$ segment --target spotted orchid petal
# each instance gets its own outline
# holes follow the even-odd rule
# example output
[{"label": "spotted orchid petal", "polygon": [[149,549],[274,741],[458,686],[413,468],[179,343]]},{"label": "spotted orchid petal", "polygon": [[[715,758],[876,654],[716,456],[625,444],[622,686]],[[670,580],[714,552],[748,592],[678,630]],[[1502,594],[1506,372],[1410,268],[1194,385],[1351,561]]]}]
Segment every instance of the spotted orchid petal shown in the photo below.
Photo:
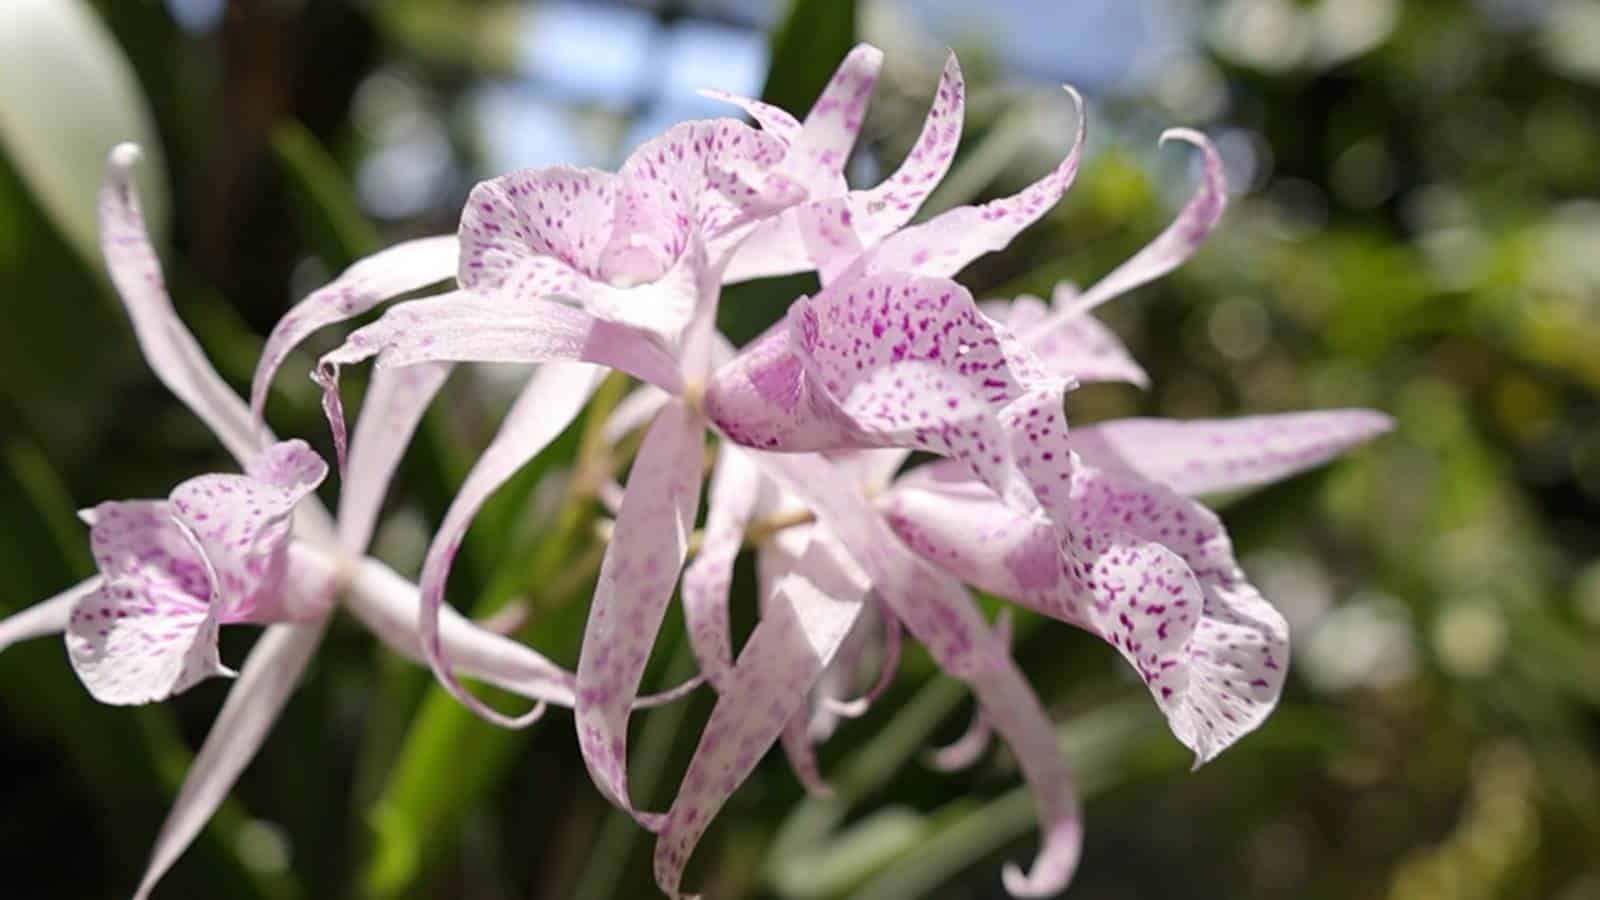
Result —
[{"label": "spotted orchid petal", "polygon": [[1027,873],[1008,863],[1003,873],[1006,888],[1015,896],[1048,896],[1064,889],[1075,869],[1081,848],[1081,815],[1072,776],[1058,748],[1048,715],[997,635],[989,629],[975,603],[955,580],[917,558],[895,537],[885,520],[855,486],[829,476],[817,457],[800,454],[761,454],[764,472],[805,501],[822,523],[847,547],[896,616],[929,651],[944,670],[968,683],[996,732],[1008,743],[1034,795],[1043,838],[1033,868]]},{"label": "spotted orchid petal", "polygon": [[808,113],[779,167],[779,171],[792,178],[812,193],[828,190],[848,161],[863,122],[866,105],[874,89],[883,59],[883,51],[866,44],[858,44],[844,59]]},{"label": "spotted orchid petal", "polygon": [[733,664],[728,609],[731,581],[736,557],[744,541],[746,528],[755,510],[760,486],[760,471],[744,451],[731,445],[721,449],[711,481],[703,540],[693,563],[684,571],[681,588],[684,617],[691,647],[701,670],[719,694],[732,688]]},{"label": "spotted orchid petal", "polygon": [[34,604],[0,621],[0,653],[17,643],[63,632],[71,619],[75,607],[85,597],[97,592],[103,586],[103,579],[98,574],[52,597]]},{"label": "spotted orchid petal", "polygon": [[456,275],[459,247],[456,234],[408,240],[355,262],[330,283],[306,296],[279,320],[266,340],[251,383],[250,412],[257,422],[262,421],[267,396],[275,376],[290,354],[310,335],[321,328],[349,320],[393,298],[446,280]]},{"label": "spotted orchid petal", "polygon": [[145,873],[133,900],[147,900],[156,885],[198,835],[261,746],[325,634],[327,617],[307,623],[274,625],[258,640],[189,770],[174,804],[158,835]]},{"label": "spotted orchid petal", "polygon": [[1227,188],[1224,169],[1220,155],[1206,136],[1192,129],[1174,128],[1163,133],[1160,141],[1179,140],[1192,144],[1202,151],[1202,176],[1200,185],[1173,223],[1144,248],[1078,297],[1059,307],[1044,328],[1045,335],[1059,327],[1067,327],[1083,313],[1113,298],[1162,276],[1181,265],[1195,253],[1220,220],[1227,203]]},{"label": "spotted orchid petal", "polygon": [[1032,505],[1031,491],[1010,456],[1010,440],[1000,414],[1018,404],[1057,405],[1069,382],[1048,374],[1010,333],[983,315],[964,288],[949,279],[885,274],[848,277],[793,305],[786,320],[717,372],[704,396],[707,414],[732,441],[763,449],[782,451],[843,450],[882,447],[914,448],[956,458],[1018,505]]},{"label": "spotted orchid petal", "polygon": [[295,506],[321,483],[328,467],[303,441],[277,443],[252,460],[249,475],[215,474],[190,479],[174,489],[169,500],[171,515],[198,547],[211,579],[209,607],[222,622],[273,622],[314,617],[325,610],[325,606],[305,610],[286,607],[279,589],[288,562],[285,552]]},{"label": "spotted orchid petal", "polygon": [[337,525],[340,545],[354,552],[364,549],[370,541],[391,479],[425,411],[450,374],[452,366],[446,363],[431,363],[376,370],[372,376],[351,443],[347,476],[341,484]]},{"label": "spotted orchid petal", "polygon": [[682,403],[672,403],[663,410],[649,429],[634,462],[612,539],[603,558],[580,653],[575,717],[580,749],[592,778],[608,798],[652,831],[660,825],[660,815],[635,810],[629,798],[626,773],[627,721],[647,660],[685,558],[699,497],[704,449],[704,422]]},{"label": "spotted orchid petal", "polygon": [[[926,757],[929,766],[941,772],[953,772],[967,768],[976,763],[989,746],[992,734],[992,726],[983,710],[980,706],[974,713],[968,730],[954,742],[929,752]],[[1012,620],[1009,608],[1002,608],[997,617],[995,626],[996,632],[1001,641],[1010,645],[1012,633]]]},{"label": "spotted orchid petal", "polygon": [[1287,665],[1287,625],[1243,578],[1222,525],[1209,510],[1152,482],[1080,465],[1064,498],[1074,554],[1058,554],[1055,530],[1024,518],[971,480],[951,482],[952,491],[930,478],[907,488],[897,487],[885,501],[890,523],[900,537],[921,556],[968,582],[1094,633],[1116,647],[1144,679],[1178,737],[1205,763],[1262,722],[1275,705]]},{"label": "spotted orchid petal", "polygon": [[[1148,388],[1149,376],[1133,358],[1124,344],[1109,328],[1087,314],[1079,314],[1048,328],[1044,327],[1050,318],[1049,308],[1037,298],[1023,294],[1012,301],[988,301],[980,304],[985,314],[1008,327],[1036,355],[1047,370],[1082,383],[1120,382]],[[1053,297],[1057,309],[1070,302],[1078,293],[1069,282],[1057,284]]]},{"label": "spotted orchid petal", "polygon": [[951,209],[921,224],[895,231],[877,246],[872,264],[882,271],[903,271],[926,275],[952,276],[981,255],[1005,248],[1015,236],[1054,207],[1074,181],[1081,161],[1087,122],[1081,97],[1072,87],[1066,88],[1077,112],[1076,135],[1067,155],[1052,171],[1017,194],[980,205]]},{"label": "spotted orchid petal", "polygon": [[[841,200],[844,204],[853,243],[870,248],[910,220],[948,170],[960,138],[964,106],[964,80],[953,53],[946,60],[931,108],[918,138],[899,168],[874,188],[858,191],[833,190],[825,183],[811,185],[810,200],[817,201]],[[802,271],[817,265],[816,247],[810,245],[801,227],[804,205],[763,222],[740,247],[727,268],[724,280],[732,282]],[[795,132],[771,124],[757,115],[764,128],[791,144]]]},{"label": "spotted orchid petal", "polygon": [[511,719],[490,709],[457,682],[441,627],[441,610],[447,610],[444,594],[451,566],[473,519],[490,496],[524,465],[556,439],[577,416],[597,385],[599,372],[591,366],[559,363],[543,365],[522,391],[487,450],[480,457],[457,494],[427,551],[421,578],[420,642],[428,663],[447,691],[479,715],[505,725],[531,724],[530,720]]},{"label": "spotted orchid petal", "polygon": [[377,356],[378,367],[395,367],[434,362],[591,362],[612,366],[675,393],[682,391],[682,381],[675,358],[665,347],[642,331],[602,320],[564,304],[542,301],[510,304],[461,292],[394,305],[380,320],[352,333],[340,347],[321,357],[316,376],[324,391],[324,405],[342,461],[345,455],[345,424],[338,384],[340,367]]},{"label": "spotted orchid petal", "polygon": [[715,89],[703,89],[698,92],[708,98],[736,106],[743,110],[767,132],[787,145],[793,142],[801,128],[801,123],[790,113],[776,106],[754,99]]},{"label": "spotted orchid petal", "polygon": [[65,631],[69,660],[90,693],[102,703],[129,705],[158,701],[185,690],[208,677],[233,674],[221,664],[217,649],[219,618],[209,599],[211,580],[204,559],[171,516],[167,501],[102,502],[96,509],[96,522],[91,531],[92,551],[104,579],[98,589],[82,597],[73,610]]},{"label": "spotted orchid petal", "polygon": [[808,693],[861,612],[867,587],[864,579],[850,575],[849,566],[827,558],[843,556],[842,549],[814,539],[800,568],[829,577],[817,584],[796,572],[779,579],[765,605],[763,615],[740,654],[729,680],[739,689],[721,695],[705,727],[679,793],[660,828],[654,856],[657,885],[670,897],[679,898],[682,874],[696,844],[714,816],[803,707]]},{"label": "spotted orchid petal", "polygon": [[856,229],[863,243],[869,246],[876,244],[910,220],[941,181],[952,163],[962,132],[965,96],[964,79],[955,54],[950,52],[945,62],[933,101],[917,139],[899,168],[876,187],[850,194],[850,207],[856,218]]},{"label": "spotted orchid petal", "polygon": [[100,243],[109,276],[125,306],[144,356],[157,377],[210,428],[232,455],[244,464],[256,449],[248,409],[211,366],[195,338],[179,321],[165,287],[160,263],[148,237],[133,180],[133,168],[143,155],[136,145],[124,143],[111,149],[99,198]]},{"label": "spotted orchid petal", "polygon": [[1183,421],[1133,418],[1106,422],[1073,431],[1069,444],[1087,461],[1106,470],[1128,472],[1166,485],[1183,494],[1198,495],[1261,486],[1320,465],[1356,446],[1393,429],[1393,419],[1381,413],[1363,409],[1341,409],[1214,420]]}]

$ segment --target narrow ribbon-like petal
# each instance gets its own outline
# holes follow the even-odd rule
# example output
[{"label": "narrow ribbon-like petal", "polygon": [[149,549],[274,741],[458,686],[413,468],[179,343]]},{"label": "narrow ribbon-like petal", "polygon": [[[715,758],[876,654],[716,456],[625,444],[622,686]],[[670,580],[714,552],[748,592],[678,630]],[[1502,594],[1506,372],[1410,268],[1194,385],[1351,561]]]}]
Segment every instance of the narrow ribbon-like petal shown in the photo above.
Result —
[{"label": "narrow ribbon-like petal", "polygon": [[526,722],[506,717],[488,708],[458,682],[452,670],[453,661],[443,641],[440,619],[450,568],[473,519],[489,497],[517,471],[561,434],[582,409],[598,382],[600,373],[589,365],[561,364],[543,365],[520,394],[495,437],[475,465],[455,497],[427,552],[421,577],[422,605],[420,620],[421,642],[434,673],[453,696],[483,717],[504,725],[519,726]]},{"label": "narrow ribbon-like petal", "polygon": [[98,591],[104,581],[98,574],[48,599],[39,602],[16,613],[0,622],[0,653],[15,644],[36,638],[64,632],[76,605],[81,599]]},{"label": "narrow ribbon-like petal", "polygon": [[[988,717],[980,705],[974,712],[968,730],[954,742],[929,752],[926,757],[930,767],[943,772],[952,772],[967,768],[976,763],[989,746],[992,730]],[[997,617],[995,628],[1000,640],[1009,645],[1012,633],[1012,620],[1009,608],[1002,608]]]},{"label": "narrow ribbon-like petal", "polygon": [[728,606],[733,567],[759,494],[760,470],[742,449],[725,444],[721,449],[711,482],[703,541],[695,560],[684,572],[681,589],[684,616],[691,646],[701,670],[720,694],[735,686],[728,680],[733,664]]},{"label": "narrow ribbon-like petal", "polygon": [[1323,464],[1351,448],[1390,430],[1394,421],[1382,413],[1361,409],[1344,409],[1246,417],[1229,420],[1122,419],[1074,430],[1068,442],[1085,460],[1103,469],[1131,472],[1191,496],[1264,485]]},{"label": "narrow ribbon-like petal", "polygon": [[614,445],[631,433],[648,424],[672,398],[670,394],[652,385],[646,384],[638,387],[619,402],[603,426],[602,435],[607,444]]},{"label": "narrow ribbon-like petal", "polygon": [[758,100],[715,89],[702,89],[698,93],[711,99],[735,105],[742,109],[761,126],[763,130],[787,144],[791,143],[800,131],[801,123],[792,115],[783,109]]},{"label": "narrow ribbon-like petal", "polygon": [[881,271],[902,271],[928,275],[951,276],[980,256],[1004,248],[1019,233],[1054,207],[1074,181],[1080,164],[1086,130],[1086,119],[1081,98],[1072,88],[1067,87],[1077,114],[1077,129],[1072,146],[1060,164],[1038,181],[1016,194],[980,205],[952,209],[921,224],[897,231],[883,240],[874,255],[873,265]]},{"label": "narrow ribbon-like petal", "polygon": [[869,45],[859,44],[847,55],[809,111],[780,166],[780,171],[796,180],[810,192],[826,191],[847,162],[863,122],[866,105],[872,94],[883,59],[883,52]]},{"label": "narrow ribbon-like petal", "polygon": [[[711,819],[802,708],[813,683],[831,659],[862,609],[866,583],[840,576],[828,584],[814,584],[797,573],[782,577],[741,654],[732,678],[739,690],[720,696],[683,780],[683,784],[660,830],[654,854],[656,882],[669,897],[678,898],[683,869]],[[809,552],[842,553],[817,541]],[[817,560],[807,567],[821,571],[827,564]]]},{"label": "narrow ribbon-like petal", "polygon": [[629,798],[626,773],[627,719],[654,641],[684,561],[698,503],[703,462],[704,423],[682,403],[672,403],[663,410],[649,430],[636,457],[611,542],[604,556],[589,614],[578,666],[578,694],[575,716],[580,748],[592,778],[611,801],[654,831],[661,816],[635,810]]},{"label": "narrow ribbon-like petal", "polygon": [[454,368],[449,363],[431,363],[396,368],[378,369],[373,373],[350,446],[350,461],[341,487],[337,525],[340,544],[353,552],[361,552],[370,542],[384,498],[395,470],[427,408]]},{"label": "narrow ribbon-like petal", "polygon": [[1174,222],[1148,245],[1088,290],[1057,311],[1046,329],[1075,320],[1077,316],[1113,298],[1162,276],[1181,265],[1191,257],[1220,220],[1227,201],[1225,173],[1220,155],[1205,135],[1190,129],[1174,128],[1164,133],[1160,141],[1181,140],[1200,148],[1203,155],[1202,178],[1200,186]]},{"label": "narrow ribbon-like petal", "polygon": [[964,80],[955,54],[950,52],[943,67],[933,102],[917,140],[899,168],[874,188],[850,194],[850,209],[855,215],[857,232],[865,246],[875,244],[909,221],[944,177],[952,162],[961,137],[964,113]]},{"label": "narrow ribbon-like petal", "polygon": [[342,460],[345,428],[338,388],[339,367],[377,356],[379,366],[404,366],[427,362],[591,362],[612,366],[677,394],[683,388],[675,357],[662,345],[641,331],[600,320],[578,309],[556,303],[537,301],[509,305],[462,292],[396,305],[378,321],[351,334],[344,345],[321,358],[316,376],[324,390],[324,404]]},{"label": "narrow ribbon-like petal", "polygon": [[100,243],[110,277],[128,313],[143,354],[156,376],[211,429],[241,465],[248,461],[255,449],[249,412],[240,398],[228,387],[207,360],[197,341],[178,319],[164,285],[160,263],[147,235],[131,171],[142,155],[134,144],[120,144],[110,152],[99,200]]},{"label": "narrow ribbon-like petal", "polygon": [[943,669],[968,683],[995,729],[1011,747],[1034,794],[1043,840],[1033,868],[1027,876],[1009,863],[1004,872],[1006,887],[1016,896],[1047,896],[1065,888],[1075,868],[1081,844],[1081,817],[1071,774],[1057,747],[1048,716],[1000,640],[989,629],[975,603],[954,580],[917,559],[893,535],[885,521],[854,486],[829,477],[816,458],[795,454],[760,454],[764,471],[807,502],[822,523],[842,541],[902,622],[930,652]]},{"label": "narrow ribbon-like petal", "polygon": [[159,881],[193,841],[219,807],[242,772],[257,753],[326,632],[327,618],[309,623],[275,625],[267,629],[250,654],[190,769],[156,840],[150,860],[133,900],[147,900]]},{"label": "narrow ribbon-like petal", "polygon": [[292,351],[311,334],[326,326],[349,320],[394,297],[449,279],[456,274],[459,248],[455,234],[408,240],[354,263],[330,283],[306,296],[278,321],[265,343],[251,383],[250,412],[259,423],[274,376]]}]

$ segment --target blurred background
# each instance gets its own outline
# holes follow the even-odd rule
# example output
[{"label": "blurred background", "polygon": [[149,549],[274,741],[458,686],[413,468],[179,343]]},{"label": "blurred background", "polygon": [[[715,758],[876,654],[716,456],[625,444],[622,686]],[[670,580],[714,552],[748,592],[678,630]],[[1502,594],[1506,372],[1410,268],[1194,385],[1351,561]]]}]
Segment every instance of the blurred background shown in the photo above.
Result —
[{"label": "blurred background", "polygon": [[[1194,185],[1192,151],[1155,140],[1170,125],[1201,127],[1222,147],[1235,197],[1221,229],[1189,266],[1101,311],[1155,378],[1153,391],[1095,385],[1068,398],[1074,422],[1131,414],[1193,417],[1365,404],[1396,415],[1398,431],[1336,465],[1221,505],[1249,573],[1292,622],[1296,662],[1281,708],[1264,728],[1197,773],[1112,650],[1064,626],[1023,619],[1017,653],[1055,716],[1089,798],[1087,848],[1071,898],[1600,898],[1600,130],[1600,5],[1584,0],[987,0],[644,0],[621,2],[7,0],[0,31],[0,612],[44,598],[92,571],[76,508],[111,498],[164,495],[181,478],[231,467],[217,444],[145,369],[94,251],[93,198],[105,149],[122,138],[146,144],[145,195],[177,305],[227,379],[245,384],[265,333],[287,306],[362,254],[401,238],[450,231],[469,186],[508,169],[561,162],[609,167],[672,121],[731,112],[694,93],[703,86],[765,97],[801,113],[855,39],[883,46],[888,58],[851,176],[866,185],[896,165],[921,124],[946,46],[959,52],[970,90],[963,150],[927,212],[1012,191],[1052,166],[1068,145],[1072,113],[1056,84],[1070,81],[1089,98],[1089,161],[1063,204],[1012,246],[962,274],[981,296],[1009,297],[1100,277],[1163,227]],[[344,622],[222,813],[157,893],[158,898],[650,898],[649,837],[607,807],[585,777],[565,712],[514,735],[474,722],[411,667]],[[835,795],[807,800],[777,755],[731,800],[695,859],[689,880],[713,898],[1000,898],[998,864],[1034,846],[1032,811],[1004,750],[957,776],[932,773],[919,753],[964,729],[969,701],[915,649],[887,699],[820,749]],[[157,709],[96,706],[73,677],[59,642],[47,639],[0,654],[0,869],[14,898],[109,898],[129,895],[175,788],[227,689],[214,680]],[[580,427],[498,496],[473,531],[450,589],[455,605],[480,614],[521,603],[525,638],[571,666],[586,607],[594,505],[568,477]],[[414,574],[433,524],[512,396],[519,371],[460,372],[430,416],[392,494],[377,554]],[[710,706],[704,697],[636,718],[635,791],[647,807],[664,808]],[[328,446],[303,354],[290,362],[269,407],[277,431]],[[809,284],[801,277],[730,290],[725,328],[748,338]],[[670,620],[649,680],[675,681],[691,663]],[[741,628],[754,616],[747,559],[736,582]],[[254,635],[232,628],[223,659],[237,665]]]}]

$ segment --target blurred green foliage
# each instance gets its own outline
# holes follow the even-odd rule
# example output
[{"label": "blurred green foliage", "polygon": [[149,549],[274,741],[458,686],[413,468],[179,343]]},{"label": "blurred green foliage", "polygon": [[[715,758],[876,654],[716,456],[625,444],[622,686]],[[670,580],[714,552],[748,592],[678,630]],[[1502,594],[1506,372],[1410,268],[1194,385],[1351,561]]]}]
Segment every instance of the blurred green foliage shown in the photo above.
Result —
[{"label": "blurred green foliage", "polygon": [[[1092,155],[1068,200],[1012,248],[962,274],[986,295],[1046,294],[1059,279],[1092,282],[1161,229],[1191,181],[1183,150],[1155,145],[1160,127],[1196,124],[1221,139],[1240,193],[1211,244],[1184,270],[1102,311],[1152,373],[1155,391],[1093,386],[1068,398],[1075,422],[1136,413],[1185,417],[1366,404],[1395,414],[1398,432],[1333,467],[1226,503],[1223,511],[1249,571],[1295,626],[1296,666],[1282,708],[1262,731],[1196,774],[1108,649],[1066,628],[1021,615],[1017,654],[1052,709],[1089,799],[1086,855],[1070,897],[1587,899],[1600,893],[1600,354],[1600,126],[1595,14],[1582,3],[1231,0],[1171,7],[1191,18],[1192,44],[1153,75],[1090,95]],[[87,571],[83,537],[71,511],[102,499],[163,494],[177,480],[227,464],[205,433],[147,374],[95,264],[80,252],[97,165],[63,153],[59,172],[40,175],[38,142],[150,106],[170,199],[169,279],[177,304],[227,378],[242,385],[266,330],[292,299],[380,242],[448,230],[483,153],[468,111],[475,91],[525,70],[519,36],[549,4],[400,0],[372,4],[233,2],[217,24],[190,33],[160,3],[63,3],[108,28],[115,44],[71,50],[97,71],[124,71],[112,114],[88,101],[0,107],[0,452],[0,603],[7,612],[62,588]],[[501,733],[467,716],[418,672],[348,625],[338,628],[234,799],[161,890],[170,896],[447,897],[650,897],[649,840],[595,795],[560,710],[526,733]],[[997,866],[1032,844],[1030,811],[1004,752],[954,777],[923,768],[919,752],[965,727],[966,697],[913,649],[895,686],[869,717],[846,723],[820,753],[835,794],[806,799],[778,758],[765,761],[720,817],[690,871],[710,897],[999,897]],[[186,755],[202,736],[227,686],[210,683],[159,709],[97,708],[75,683],[57,642],[41,641],[0,655],[6,810],[0,852],[15,897],[116,897],[134,884]],[[593,415],[500,493],[472,531],[450,590],[454,604],[479,616],[521,603],[524,639],[572,664],[596,553],[595,473],[576,467]],[[890,51],[862,158],[891,167],[916,133],[941,55],[881,4],[794,3],[777,20],[765,96],[802,111],[854,34]],[[964,149],[932,209],[1003,193],[1043,171],[1066,144],[1060,92],[1002,78],[1006,49],[978,38],[959,44],[972,94]],[[508,403],[515,379],[490,369],[460,372],[424,427],[391,501],[378,552],[414,573],[424,538]],[[449,153],[445,188],[409,214],[375,218],[362,180],[393,137],[394,117],[437,124]],[[710,706],[703,698],[638,717],[636,793],[652,809],[664,806]],[[329,449],[310,384],[286,374],[271,399],[273,425]],[[741,286],[727,304],[730,333],[750,337],[808,282]],[[574,103],[573,133],[619,135],[640,110]],[[672,618],[648,684],[674,684],[689,667]],[[659,4],[662,20],[720,16],[720,4]],[[228,634],[224,659],[240,660],[250,636]],[[25,60],[7,53],[0,66],[9,86]],[[746,570],[736,615],[751,616]],[[74,80],[56,58],[49,84]]]}]

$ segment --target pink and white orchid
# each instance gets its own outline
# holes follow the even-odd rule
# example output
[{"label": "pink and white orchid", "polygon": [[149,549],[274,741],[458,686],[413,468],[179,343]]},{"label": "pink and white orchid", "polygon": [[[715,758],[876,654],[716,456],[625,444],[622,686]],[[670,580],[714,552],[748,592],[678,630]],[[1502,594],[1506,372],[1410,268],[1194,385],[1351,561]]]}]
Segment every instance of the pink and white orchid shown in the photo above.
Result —
[{"label": "pink and white orchid", "polygon": [[[206,423],[247,473],[205,475],[183,482],[167,499],[106,502],[84,512],[99,575],[0,623],[0,650],[22,640],[64,632],[70,661],[92,695],[111,705],[156,702],[186,690],[209,676],[234,676],[218,657],[217,636],[220,625],[246,623],[267,626],[239,675],[173,806],[136,897],[144,898],[204,826],[259,747],[321,640],[336,598],[393,650],[417,660],[424,656],[417,625],[418,589],[380,562],[362,555],[399,456],[437,384],[427,369],[394,370],[375,380],[350,452],[353,477],[344,483],[338,521],[334,522],[313,494],[327,467],[302,441],[277,442],[253,428],[247,408],[218,375],[173,310],[131,183],[139,148],[124,144],[111,151],[100,199],[101,245],[109,274],[128,312],[141,348],[155,375]],[[450,613],[442,622],[441,637],[462,672],[544,704],[573,705],[575,678],[527,647]],[[639,701],[647,706],[677,697],[672,692]]]}]

